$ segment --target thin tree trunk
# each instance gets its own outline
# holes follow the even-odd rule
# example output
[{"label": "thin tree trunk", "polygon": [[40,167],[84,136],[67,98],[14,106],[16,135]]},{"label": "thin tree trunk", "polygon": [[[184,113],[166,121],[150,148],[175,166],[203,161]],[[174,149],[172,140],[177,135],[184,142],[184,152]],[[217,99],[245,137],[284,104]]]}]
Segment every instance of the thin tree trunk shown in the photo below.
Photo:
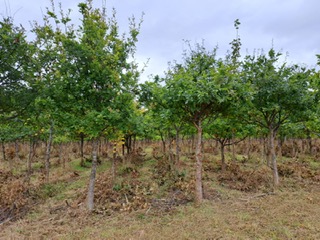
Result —
[{"label": "thin tree trunk", "polygon": [[80,154],[81,160],[80,164],[83,168],[85,166],[84,159],[84,149],[83,151],[84,147],[84,135],[81,131],[80,136]]},{"label": "thin tree trunk", "polygon": [[92,164],[90,177],[89,182],[88,192],[87,201],[87,205],[88,209],[90,212],[93,211],[94,207],[94,191],[96,175],[97,165],[97,156],[98,140],[96,139],[93,140],[92,157]]},{"label": "thin tree trunk", "polygon": [[312,143],[312,139],[310,135],[309,133],[307,138],[308,146],[308,152],[311,156],[313,153],[312,149],[313,149]]},{"label": "thin tree trunk", "polygon": [[27,179],[29,182],[30,178],[32,171],[32,161],[34,154],[34,140],[31,136],[29,146],[29,154],[27,162]]},{"label": "thin tree trunk", "polygon": [[135,152],[136,146],[136,133],[133,137],[132,150],[134,152]]},{"label": "thin tree trunk", "polygon": [[179,130],[181,129],[177,128],[176,129],[176,164],[179,165],[180,163],[180,145]]},{"label": "thin tree trunk", "polygon": [[115,182],[116,172],[116,165],[115,167],[116,163],[116,143],[113,150],[112,166],[112,181]]},{"label": "thin tree trunk", "polygon": [[45,174],[46,182],[49,182],[50,163],[51,146],[52,145],[53,135],[53,121],[51,121],[50,129],[49,132],[49,136],[47,144],[46,152],[45,163]]},{"label": "thin tree trunk", "polygon": [[265,153],[266,158],[267,166],[271,167],[272,165],[272,159],[270,145],[271,147],[271,140],[270,135],[268,138],[267,136],[267,141],[264,141],[264,145]]},{"label": "thin tree trunk", "polygon": [[270,128],[269,130],[270,146],[271,163],[272,163],[273,175],[274,186],[280,185],[279,184],[279,177],[278,173],[277,162],[275,148],[274,139],[275,137],[275,133],[274,129]]},{"label": "thin tree trunk", "polygon": [[247,150],[246,156],[247,154],[247,160],[249,161],[251,157],[251,139],[249,135],[248,139]]},{"label": "thin tree trunk", "polygon": [[291,141],[291,145],[292,149],[291,150],[291,154],[292,158],[294,158],[296,154],[294,140],[292,137]]},{"label": "thin tree trunk", "polygon": [[172,146],[173,139],[170,138],[170,135],[169,137],[169,142],[168,147],[169,157],[168,155],[169,159],[170,169],[171,171],[175,169],[174,158]]},{"label": "thin tree trunk", "polygon": [[235,141],[236,143],[235,139],[235,135],[233,130],[232,132],[232,161],[235,162],[236,161],[235,146]]},{"label": "thin tree trunk", "polygon": [[225,157],[225,147],[224,142],[222,139],[220,142],[221,161],[221,171],[224,172],[225,172],[226,168]]},{"label": "thin tree trunk", "polygon": [[1,142],[2,148],[2,152],[3,160],[6,161],[7,160],[6,157],[5,146],[4,142]]},{"label": "thin tree trunk", "polygon": [[15,158],[16,160],[20,160],[19,153],[19,144],[16,140],[15,143]]},{"label": "thin tree trunk", "polygon": [[127,152],[128,156],[131,152],[132,150],[132,135],[129,135],[128,137]]},{"label": "thin tree trunk", "polygon": [[313,154],[312,148],[313,149],[312,143],[312,139],[310,130],[308,129],[306,130],[307,136],[307,140],[306,138],[307,144],[306,142],[307,146],[306,145],[307,150],[304,152],[306,152],[311,155]]},{"label": "thin tree trunk", "polygon": [[160,135],[162,143],[163,151],[164,154],[166,151],[166,142],[164,138],[163,134],[161,130],[159,130]]},{"label": "thin tree trunk", "polygon": [[196,192],[195,197],[195,201],[196,205],[200,205],[202,203],[203,199],[202,179],[202,123],[200,119],[195,125],[197,129],[196,149],[195,153],[196,163],[196,169],[195,190]]},{"label": "thin tree trunk", "polygon": [[[125,144],[123,141],[121,147],[122,145],[122,155],[124,158],[125,154]],[[127,147],[127,151],[128,153],[128,149]]]}]

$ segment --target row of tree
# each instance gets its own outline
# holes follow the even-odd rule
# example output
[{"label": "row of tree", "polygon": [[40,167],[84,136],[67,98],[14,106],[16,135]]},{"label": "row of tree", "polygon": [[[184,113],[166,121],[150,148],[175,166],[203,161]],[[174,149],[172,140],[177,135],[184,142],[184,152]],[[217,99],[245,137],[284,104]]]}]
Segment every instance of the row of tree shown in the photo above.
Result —
[{"label": "row of tree", "polygon": [[[49,176],[50,149],[53,141],[59,142],[79,140],[82,144],[85,139],[93,139],[93,161],[88,194],[88,209],[93,210],[93,194],[97,162],[97,142],[100,137],[114,138],[125,137],[129,152],[132,137],[161,139],[166,152],[166,138],[176,138],[176,161],[179,162],[179,141],[181,134],[189,136],[196,135],[196,200],[199,204],[202,200],[202,138],[207,136],[220,142],[222,151],[225,146],[250,136],[259,137],[268,136],[270,158],[268,163],[273,169],[275,186],[279,181],[274,141],[277,136],[291,136],[296,133],[303,137],[307,134],[317,133],[318,109],[319,72],[296,65],[288,65],[280,60],[281,54],[272,49],[265,53],[263,51],[242,57],[240,55],[241,42],[239,35],[230,43],[231,49],[223,58],[217,56],[217,48],[209,52],[202,44],[190,45],[183,54],[182,61],[171,63],[164,77],[155,76],[151,81],[138,84],[140,71],[134,57],[141,21],[136,21],[133,17],[129,22],[129,33],[120,34],[115,12],[107,17],[105,8],[95,9],[91,0],[77,5],[82,18],[80,25],[74,25],[70,16],[70,10],[65,12],[61,6],[56,12],[54,2],[47,10],[42,24],[34,22],[30,33],[21,26],[15,26],[12,18],[3,18],[1,22],[0,35],[0,139],[2,143],[29,139],[31,147],[37,138],[47,141],[47,147],[45,163],[47,181]],[[240,24],[237,19],[235,25],[237,32]],[[29,34],[33,34],[35,39],[28,40]],[[222,153],[222,168],[225,168],[224,158]],[[31,163],[27,172],[30,173]]]}]

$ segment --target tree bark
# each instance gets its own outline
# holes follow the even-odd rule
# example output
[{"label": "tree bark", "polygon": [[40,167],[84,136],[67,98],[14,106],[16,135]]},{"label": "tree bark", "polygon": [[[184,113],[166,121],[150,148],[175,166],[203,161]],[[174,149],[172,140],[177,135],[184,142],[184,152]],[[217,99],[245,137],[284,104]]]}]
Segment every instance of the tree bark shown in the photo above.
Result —
[{"label": "tree bark", "polygon": [[90,212],[93,211],[94,207],[94,191],[96,175],[97,165],[97,156],[98,140],[96,139],[93,140],[92,157],[92,164],[90,177],[89,182],[88,192],[87,199],[87,205],[88,209]]},{"label": "tree bark", "polygon": [[161,130],[159,130],[160,135],[162,143],[162,148],[164,154],[166,151],[166,142],[164,138],[163,134]]},{"label": "tree bark", "polygon": [[180,129],[176,127],[176,164],[179,165],[180,163],[180,137],[179,135]]},{"label": "tree bark", "polygon": [[116,144],[114,144],[113,152],[112,165],[112,181],[115,182],[116,172],[116,157],[117,153],[116,148]]},{"label": "tree bark", "polygon": [[247,156],[247,160],[249,161],[251,157],[251,139],[252,138],[248,137],[247,150],[246,154]]},{"label": "tree bark", "polygon": [[312,148],[313,149],[312,143],[312,139],[310,130],[308,128],[307,131],[307,149],[308,147],[307,153],[311,155],[313,154]]},{"label": "tree bark", "polygon": [[197,129],[196,150],[195,152],[196,164],[196,173],[195,192],[196,190],[195,197],[195,201],[196,205],[200,205],[202,203],[203,199],[202,179],[202,133],[202,124],[201,120],[198,120],[195,124],[195,125]]},{"label": "tree bark", "polygon": [[19,153],[19,144],[17,140],[15,142],[15,158],[16,160],[20,160]]},{"label": "tree bark", "polygon": [[81,160],[80,164],[83,168],[85,166],[84,161],[84,150],[83,152],[84,146],[84,135],[81,131],[80,136],[80,154]]},{"label": "tree bark", "polygon": [[273,128],[270,128],[269,130],[269,134],[270,150],[269,148],[270,152],[271,161],[273,172],[273,176],[274,186],[280,185],[279,184],[279,177],[278,173],[277,162],[275,148],[274,140],[276,132],[275,132]]},{"label": "tree bark", "polygon": [[235,135],[233,131],[232,134],[232,162],[235,162],[236,160],[235,148],[236,142],[235,144],[236,140],[235,142]]},{"label": "tree bark", "polygon": [[29,154],[27,162],[27,178],[28,182],[29,182],[32,171],[32,161],[34,154],[34,140],[31,136],[29,146]]},{"label": "tree bark", "polygon": [[222,139],[220,142],[221,161],[221,171],[224,172],[226,171],[225,154],[225,147],[224,142]]},{"label": "tree bark", "polygon": [[46,182],[49,182],[50,163],[51,146],[52,145],[53,135],[53,121],[51,121],[50,129],[49,132],[49,136],[47,144],[46,152],[45,163],[45,176]]},{"label": "tree bark", "polygon": [[2,147],[2,151],[3,161],[6,161],[6,157],[5,146],[4,142],[1,142]]}]

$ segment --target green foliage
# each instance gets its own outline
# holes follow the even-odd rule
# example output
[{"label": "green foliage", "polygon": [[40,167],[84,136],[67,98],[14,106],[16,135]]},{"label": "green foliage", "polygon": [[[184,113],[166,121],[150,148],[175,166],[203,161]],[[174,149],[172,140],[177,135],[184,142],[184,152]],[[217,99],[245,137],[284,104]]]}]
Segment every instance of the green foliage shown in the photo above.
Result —
[{"label": "green foliage", "polygon": [[1,141],[13,141],[22,137],[27,134],[25,128],[22,123],[28,112],[28,110],[34,99],[38,91],[38,87],[34,79],[34,63],[33,58],[35,49],[33,45],[26,40],[26,34],[24,28],[15,26],[12,18],[3,18],[0,22],[0,40],[1,44],[0,51],[0,122],[1,120],[0,131]]},{"label": "green foliage", "polygon": [[257,56],[246,56],[243,67],[244,78],[247,83],[251,84],[250,95],[248,99],[248,110],[250,121],[254,122],[265,128],[271,128],[277,131],[280,125],[290,120],[295,121],[307,120],[308,110],[311,110],[313,105],[313,95],[309,88],[310,80],[310,71],[295,65],[287,67],[285,63],[281,65],[279,63],[280,54],[271,49],[267,55],[262,54]]},{"label": "green foliage", "polygon": [[237,96],[237,84],[234,76],[229,70],[229,66],[221,59],[216,59],[216,48],[212,51],[207,51],[204,46],[197,44],[194,50],[190,46],[190,51],[184,53],[183,63],[181,64],[176,63],[167,73],[166,84],[167,90],[165,98],[170,105],[172,109],[176,109],[184,112],[184,119],[194,124],[210,115],[226,112],[232,101],[234,101]]},{"label": "green foliage", "polygon": [[60,5],[60,14],[56,13],[53,1],[51,9],[47,8],[47,13],[44,18],[44,25],[35,24],[34,31],[37,37],[36,42],[39,51],[37,56],[41,65],[43,93],[39,98],[37,105],[50,112],[50,118],[54,118],[60,127],[67,127],[74,135],[83,134],[88,137],[98,137],[109,126],[115,126],[121,118],[120,112],[134,97],[133,93],[139,74],[136,63],[128,60],[135,52],[135,44],[140,25],[136,25],[134,21],[130,21],[130,36],[123,35],[119,37],[119,30],[114,11],[111,17],[107,18],[105,9],[95,9],[92,5],[92,1],[88,0],[78,5],[82,20],[80,26],[76,28],[72,24],[69,16],[70,11],[65,15]]},{"label": "green foliage", "polygon": [[37,194],[39,195],[40,199],[44,199],[54,197],[58,194],[63,190],[67,187],[66,186],[65,183],[61,183],[63,182],[59,183],[47,183],[42,185]]}]

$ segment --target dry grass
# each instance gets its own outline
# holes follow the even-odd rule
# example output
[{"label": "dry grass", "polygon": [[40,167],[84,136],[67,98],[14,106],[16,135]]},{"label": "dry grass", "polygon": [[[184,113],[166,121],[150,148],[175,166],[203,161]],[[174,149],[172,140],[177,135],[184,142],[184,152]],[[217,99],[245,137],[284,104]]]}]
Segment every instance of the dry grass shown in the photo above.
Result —
[{"label": "dry grass", "polygon": [[191,204],[179,207],[173,212],[160,215],[153,215],[146,211],[141,211],[130,213],[124,213],[113,216],[93,215],[88,214],[80,208],[74,209],[64,209],[52,211],[53,207],[49,207],[50,203],[41,206],[22,220],[9,224],[2,225],[0,239],[320,239],[320,221],[319,223],[320,211],[318,205],[320,201],[319,186],[311,186],[307,191],[301,190],[294,192],[283,190],[271,195],[240,193],[234,190],[224,192],[220,200],[210,201],[206,200],[201,207],[195,207]]},{"label": "dry grass", "polygon": [[[46,198],[41,201],[34,201],[37,203],[25,217],[17,221],[0,224],[0,239],[82,239],[127,239],[177,239],[202,239],[206,240],[217,239],[320,239],[320,210],[319,206],[320,198],[320,165],[318,161],[310,159],[310,163],[281,163],[282,185],[274,192],[267,183],[270,179],[269,171],[255,163],[247,162],[241,166],[229,165],[226,172],[221,176],[217,157],[207,154],[204,163],[204,186],[206,201],[199,207],[195,207],[192,202],[187,203],[167,209],[157,209],[156,205],[150,204],[147,209],[142,208],[129,212],[118,212],[102,211],[90,214],[85,210],[84,196],[90,168],[86,169],[78,168],[78,160],[68,162],[66,168],[58,167],[53,168],[51,176],[53,180],[49,185],[40,186],[41,192]],[[169,178],[153,158],[147,156],[144,164],[137,166],[130,164],[119,166],[118,170],[119,178],[138,182],[142,187],[154,184],[154,177]],[[160,185],[155,190],[154,195],[146,197],[146,199],[162,198],[167,197],[164,193],[170,186]],[[105,162],[100,168],[98,180],[108,181],[106,169],[110,169],[110,162]],[[187,177],[193,176],[193,161],[186,162],[182,165],[181,172],[185,171]],[[105,189],[104,203],[114,193],[111,189]],[[130,202],[130,192],[137,193],[128,188],[125,193]],[[97,183],[97,191],[103,189],[105,185]],[[181,181],[177,185],[187,184],[189,180]],[[177,187],[176,181],[172,186]]]}]

